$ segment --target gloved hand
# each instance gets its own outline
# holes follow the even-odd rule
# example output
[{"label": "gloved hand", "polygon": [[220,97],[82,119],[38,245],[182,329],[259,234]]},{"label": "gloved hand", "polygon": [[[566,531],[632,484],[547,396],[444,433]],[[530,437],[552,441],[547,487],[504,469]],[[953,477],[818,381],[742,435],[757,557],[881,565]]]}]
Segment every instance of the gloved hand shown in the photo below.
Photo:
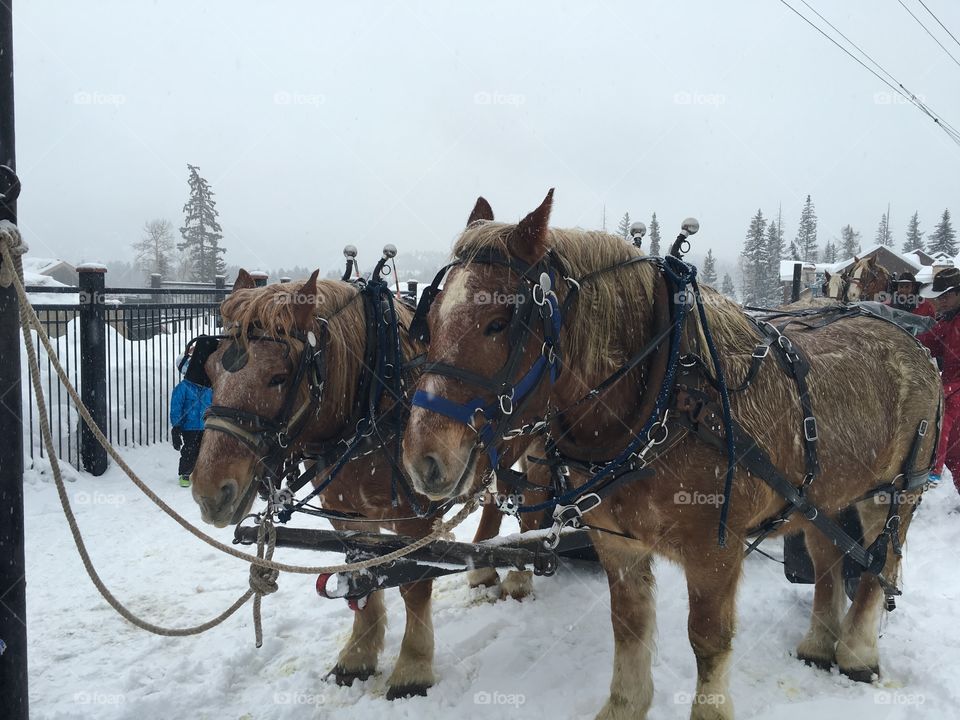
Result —
[{"label": "gloved hand", "polygon": [[183,438],[181,429],[177,425],[172,428],[171,436],[172,444],[175,450],[179,451],[183,445]]}]

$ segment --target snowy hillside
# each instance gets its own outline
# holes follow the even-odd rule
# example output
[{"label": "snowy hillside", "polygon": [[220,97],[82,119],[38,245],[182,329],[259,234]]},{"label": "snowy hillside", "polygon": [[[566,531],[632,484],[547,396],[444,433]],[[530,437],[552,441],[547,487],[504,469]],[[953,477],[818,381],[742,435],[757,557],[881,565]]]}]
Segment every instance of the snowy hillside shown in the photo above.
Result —
[{"label": "snowy hillside", "polygon": [[[396,590],[387,592],[390,621],[380,675],[349,689],[323,681],[346,637],[352,613],[343,602],[318,599],[313,577],[283,575],[279,592],[264,600],[265,647],[255,650],[249,607],[201,638],[171,639],[149,635],[123,622],[102,600],[85,575],[69,535],[49,476],[32,469],[26,476],[28,599],[32,717],[41,719],[96,718],[255,720],[307,718],[456,718],[463,720],[494,718],[592,718],[607,697],[613,647],[605,576],[597,566],[566,565],[555,578],[537,578],[534,600],[493,602],[484,591],[469,589],[461,576],[435,582],[436,684],[428,697],[389,702],[384,699],[386,678],[397,655],[403,627],[402,603]],[[956,551],[960,544],[960,501],[949,482],[929,493],[912,528],[906,551],[905,595],[885,621],[880,643],[883,678],[874,685],[856,684],[837,674],[805,667],[790,655],[807,627],[813,588],[787,584],[779,566],[756,555],[749,559],[740,597],[732,686],[738,719],[957,719],[960,694],[956,679],[960,654],[954,610],[960,598]],[[246,588],[246,564],[219,555],[184,532],[149,503],[114,467],[102,479],[74,473],[69,489],[93,558],[110,588],[135,611],[156,623],[185,627],[213,617]],[[658,560],[658,651],[654,672],[656,690],[651,720],[687,719],[695,675],[694,659],[686,638],[686,589],[679,568]],[[124,451],[131,464],[184,515],[199,521],[190,492],[176,486],[176,452],[165,446]],[[339,557],[280,549],[277,558],[294,562],[339,561]],[[476,515],[457,534],[470,539]],[[230,530],[214,531],[221,539],[230,540]]]}]

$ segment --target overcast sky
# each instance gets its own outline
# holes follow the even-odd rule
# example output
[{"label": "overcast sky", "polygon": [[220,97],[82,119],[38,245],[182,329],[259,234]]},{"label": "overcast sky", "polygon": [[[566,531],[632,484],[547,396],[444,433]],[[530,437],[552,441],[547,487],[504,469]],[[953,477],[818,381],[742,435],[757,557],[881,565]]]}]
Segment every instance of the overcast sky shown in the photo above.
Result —
[{"label": "overcast sky", "polygon": [[[558,226],[600,227],[604,204],[610,229],[624,212],[646,221],[654,210],[670,237],[687,214],[697,216],[702,226],[694,245],[731,259],[739,252],[751,215],[782,210],[787,237],[794,237],[804,196],[811,193],[818,213],[820,245],[850,222],[870,244],[888,201],[898,247],[911,212],[919,210],[922,229],[930,232],[945,207],[960,213],[960,148],[914,107],[891,99],[891,91],[775,0],[626,2],[323,3],[15,0],[15,45],[20,221],[34,254],[59,256],[71,261],[128,259],[145,220],[163,216],[179,227],[187,194],[187,163],[197,164],[216,192],[228,262],[254,267],[339,265],[343,244],[356,243],[369,263],[385,241],[409,249],[448,250],[479,193],[489,199],[499,220],[517,220],[556,186],[553,221]],[[807,0],[956,127],[960,127],[960,68],[894,0]],[[960,2],[925,0],[947,27],[960,38]],[[959,59],[960,49],[916,3],[906,1]]]}]

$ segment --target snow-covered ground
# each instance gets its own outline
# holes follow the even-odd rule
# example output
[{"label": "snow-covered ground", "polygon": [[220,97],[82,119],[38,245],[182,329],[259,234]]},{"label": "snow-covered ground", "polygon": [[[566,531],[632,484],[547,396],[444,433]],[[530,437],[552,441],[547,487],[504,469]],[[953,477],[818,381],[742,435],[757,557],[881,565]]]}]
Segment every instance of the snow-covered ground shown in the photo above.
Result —
[{"label": "snow-covered ground", "polygon": [[[282,575],[279,592],[264,599],[265,647],[255,650],[249,606],[218,628],[198,638],[172,639],[146,634],[123,621],[102,600],[86,576],[69,536],[48,471],[28,470],[26,496],[31,715],[35,718],[173,719],[376,718],[592,718],[606,699],[613,648],[605,575],[595,566],[567,565],[553,578],[537,578],[534,600],[495,602],[483,591],[469,589],[461,575],[435,582],[436,684],[428,697],[389,702],[384,698],[386,678],[398,653],[403,627],[402,603],[395,589],[387,594],[391,622],[379,676],[345,689],[323,680],[347,634],[352,613],[343,602],[318,599],[313,577]],[[758,556],[750,557],[740,597],[732,688],[738,718],[802,720],[923,718],[937,720],[960,717],[960,635],[953,610],[960,597],[956,555],[960,546],[959,501],[949,481],[929,493],[914,524],[906,550],[905,594],[884,622],[881,641],[882,680],[873,685],[856,684],[836,674],[805,667],[791,656],[807,625],[813,588],[786,583],[779,566]],[[160,624],[186,627],[218,614],[246,588],[247,564],[221,555],[190,537],[157,509],[114,467],[98,479],[71,470],[70,492],[94,562],[119,598],[142,616]],[[680,570],[662,560],[657,563],[659,624],[652,720],[687,718],[696,665],[686,637],[686,590]],[[158,492],[188,518],[200,521],[189,491],[176,486],[176,453],[167,446],[124,450],[125,457]],[[277,558],[293,562],[339,561],[341,557],[280,549]],[[459,537],[471,538],[476,516],[458,530]],[[221,539],[230,540],[231,531],[211,529]]]}]

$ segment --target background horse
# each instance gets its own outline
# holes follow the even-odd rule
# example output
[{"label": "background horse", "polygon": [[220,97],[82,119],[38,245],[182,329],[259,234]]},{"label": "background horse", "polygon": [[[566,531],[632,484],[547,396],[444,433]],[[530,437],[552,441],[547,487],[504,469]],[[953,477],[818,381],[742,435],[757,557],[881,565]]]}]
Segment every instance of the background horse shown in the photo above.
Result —
[{"label": "background horse", "polygon": [[856,258],[853,266],[847,271],[837,274],[825,273],[825,282],[823,288],[823,293],[825,297],[843,302],[850,302],[884,300],[886,294],[890,292],[891,276],[888,270],[878,263],[875,256],[863,259]]},{"label": "background horse", "polygon": [[[597,232],[548,229],[552,190],[543,204],[516,225],[474,219],[456,242],[453,255],[464,262],[452,268],[427,317],[431,338],[428,361],[458,368],[474,377],[491,378],[504,367],[516,342],[525,343],[512,382],[543,354],[544,332],[536,322],[520,338],[507,339],[515,307],[474,301],[514,293],[521,279],[514,268],[483,259],[492,249],[528,265],[537,264],[551,250],[563,271],[554,284],[561,308],[579,277],[582,288],[563,319],[559,348],[563,366],[555,384],[541,383],[510,420],[517,426],[574,404],[647,344],[665,303],[661,271],[647,261],[585,278],[636,257],[639,251],[621,238]],[[651,650],[655,631],[652,553],[662,554],[684,567],[689,591],[689,638],[697,659],[697,683],[691,715],[696,720],[734,717],[727,682],[736,620],[735,597],[745,555],[736,540],[719,547],[717,531],[726,456],[677,425],[669,425],[668,451],[652,460],[653,476],[618,484],[584,519],[595,529],[593,540],[609,579],[615,650],[610,696],[599,718],[645,718],[652,698]],[[839,320],[815,331],[790,333],[794,345],[810,364],[809,393],[818,423],[817,445],[822,473],[805,493],[821,510],[834,516],[872,489],[899,476],[922,421],[936,428],[941,382],[925,351],[898,328],[877,320],[859,317]],[[863,574],[854,602],[845,615],[841,552],[803,518],[796,515],[779,530],[805,530],[816,570],[813,616],[797,656],[822,667],[836,663],[843,674],[867,681],[879,670],[877,635],[885,595],[875,575]],[[477,415],[470,426],[423,406],[412,409],[404,440],[404,462],[417,490],[435,499],[471,492],[490,467],[486,452],[477,452]],[[560,416],[554,424],[562,454],[589,462],[608,461],[630,442],[644,416],[658,353],[622,378],[615,390]],[[776,361],[766,361],[746,389],[731,398],[734,418],[762,447],[795,488],[801,485],[804,473],[802,411],[796,386]],[[735,303],[705,287],[703,303],[727,378],[737,385],[746,375],[760,335]],[[784,500],[757,477],[737,467],[727,526],[730,539],[739,539],[783,510]],[[417,390],[465,406],[476,401],[477,387],[436,373],[421,375]],[[878,536],[886,521],[888,505],[873,501],[857,504],[867,544]],[[703,330],[695,316],[688,320],[683,340],[687,348],[705,348]],[[903,542],[919,491],[902,498],[898,539]],[[936,431],[921,437],[917,456],[923,462],[931,457]],[[899,560],[891,551],[881,573],[895,583]],[[483,404],[496,401],[484,390]],[[587,480],[575,472],[574,484]],[[858,399],[852,416],[850,398]]]}]

